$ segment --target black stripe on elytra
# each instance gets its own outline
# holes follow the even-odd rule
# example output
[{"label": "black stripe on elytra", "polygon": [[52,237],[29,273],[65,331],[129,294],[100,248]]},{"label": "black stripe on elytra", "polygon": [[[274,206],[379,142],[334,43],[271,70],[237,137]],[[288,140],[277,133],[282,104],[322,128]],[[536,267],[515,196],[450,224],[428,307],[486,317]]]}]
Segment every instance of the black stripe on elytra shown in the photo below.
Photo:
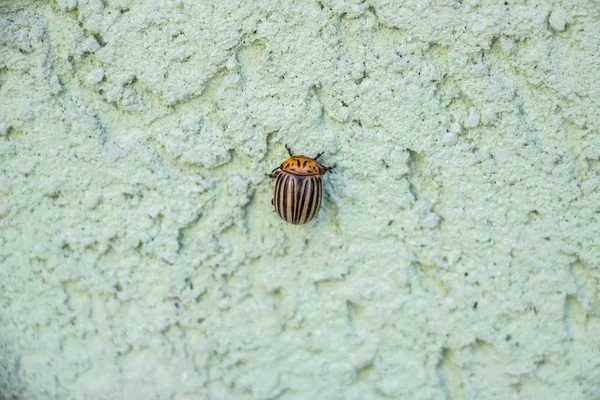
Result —
[{"label": "black stripe on elytra", "polygon": [[301,180],[302,185],[301,183],[300,189],[298,193],[298,198],[299,202],[298,207],[296,211],[295,218],[295,223],[297,224],[301,223],[302,212],[304,207],[306,195],[306,190],[310,180],[305,178]]},{"label": "black stripe on elytra", "polygon": [[315,181],[312,177],[309,179],[310,189],[310,193],[305,194],[307,198],[308,196],[308,200],[306,203],[305,211],[304,212],[304,216],[301,218],[304,220],[304,224],[311,220],[310,219],[310,210],[312,207],[312,199],[314,198],[315,194]]},{"label": "black stripe on elytra", "polygon": [[311,176],[310,181],[310,193],[307,193],[308,200],[306,205],[304,214],[303,219],[304,223],[309,222],[311,218],[310,217],[315,190],[315,182],[313,178]]},{"label": "black stripe on elytra", "polygon": [[297,180],[299,179],[294,179],[294,184],[290,193],[292,200],[292,202],[290,220],[291,223],[295,223],[296,218],[296,214],[298,203],[298,201],[297,194],[300,189],[300,186],[301,182]]},{"label": "black stripe on elytra", "polygon": [[314,214],[315,218],[320,209],[322,199],[323,191],[323,186],[321,177],[318,177],[317,180],[319,189],[319,193],[317,198],[318,200],[315,211],[315,216]]},{"label": "black stripe on elytra", "polygon": [[315,193],[317,189],[315,186],[315,182],[311,177],[311,190],[308,203],[307,206],[307,211],[305,217],[305,222],[307,222],[311,220],[312,219],[311,215],[314,201]]},{"label": "black stripe on elytra", "polygon": [[277,212],[278,206],[278,201],[279,197],[278,194],[278,190],[281,178],[281,175],[280,175],[278,176],[277,177],[275,183],[274,195],[273,196],[274,207]]},{"label": "black stripe on elytra", "polygon": [[278,188],[278,192],[277,211],[281,218],[283,214],[282,208],[282,204],[284,200],[282,196],[282,192],[284,183],[287,177],[286,175],[282,175],[282,178],[279,184]]},{"label": "black stripe on elytra", "polygon": [[289,198],[289,194],[288,189],[289,181],[291,177],[289,175],[287,176],[286,177],[285,182],[283,188],[283,200],[282,204],[283,212],[282,218],[286,221],[288,221],[287,216],[287,205]]},{"label": "black stripe on elytra", "polygon": [[314,209],[318,200],[317,198],[318,194],[318,188],[316,180],[312,179],[313,189],[311,193],[311,197],[307,211],[306,221],[308,222],[309,221],[313,219]]},{"label": "black stripe on elytra", "polygon": [[288,217],[288,222],[293,223],[294,223],[294,218],[296,203],[297,201],[296,194],[297,178],[293,177],[290,176],[291,186],[289,191],[290,201],[290,214]]},{"label": "black stripe on elytra", "polygon": [[277,214],[279,214],[279,216],[283,218],[283,212],[281,208],[281,204],[285,201],[283,198],[282,193],[281,193],[283,189],[283,182],[286,180],[287,176],[283,174],[280,174],[281,178],[277,186],[277,199],[274,204],[277,204]]},{"label": "black stripe on elytra", "polygon": [[311,214],[310,218],[311,220],[317,216],[320,206],[321,199],[322,193],[322,183],[319,177],[316,177],[314,181],[316,194],[315,192],[315,202],[313,205],[313,209],[311,210]]},{"label": "black stripe on elytra", "polygon": [[304,195],[304,201],[302,209],[302,223],[306,223],[307,222],[308,212],[310,208],[309,200],[311,195],[314,191],[314,184],[313,179],[309,177],[309,178],[306,179],[306,189]]}]

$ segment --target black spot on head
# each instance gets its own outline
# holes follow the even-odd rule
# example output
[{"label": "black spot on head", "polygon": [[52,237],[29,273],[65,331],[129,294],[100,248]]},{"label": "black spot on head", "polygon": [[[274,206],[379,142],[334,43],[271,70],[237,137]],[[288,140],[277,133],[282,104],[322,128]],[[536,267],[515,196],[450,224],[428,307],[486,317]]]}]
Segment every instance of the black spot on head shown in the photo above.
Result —
[{"label": "black spot on head", "polygon": [[[307,160],[305,160],[302,166],[305,167],[306,167],[307,162],[309,161]],[[309,169],[310,171],[310,168]]]}]

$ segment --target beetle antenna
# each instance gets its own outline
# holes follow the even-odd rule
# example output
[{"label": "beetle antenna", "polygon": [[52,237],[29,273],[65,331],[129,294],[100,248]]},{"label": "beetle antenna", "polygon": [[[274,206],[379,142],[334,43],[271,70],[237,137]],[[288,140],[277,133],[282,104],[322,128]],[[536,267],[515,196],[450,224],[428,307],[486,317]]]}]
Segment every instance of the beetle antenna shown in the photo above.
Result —
[{"label": "beetle antenna", "polygon": [[319,153],[318,152],[317,156],[312,159],[315,161],[325,153],[323,152]]},{"label": "beetle antenna", "polygon": [[288,145],[286,144],[285,143],[285,147],[288,152],[291,158],[292,157],[293,157],[292,151]]}]

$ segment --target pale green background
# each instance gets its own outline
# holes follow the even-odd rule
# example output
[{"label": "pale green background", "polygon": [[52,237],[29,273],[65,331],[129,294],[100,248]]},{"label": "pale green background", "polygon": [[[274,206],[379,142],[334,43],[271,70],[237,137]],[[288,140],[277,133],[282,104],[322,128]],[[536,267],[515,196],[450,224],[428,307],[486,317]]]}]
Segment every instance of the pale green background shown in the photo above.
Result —
[{"label": "pale green background", "polygon": [[[15,399],[477,399],[600,399],[600,4],[596,1],[455,0],[280,1],[114,0],[2,1],[0,12],[0,398]],[[284,143],[309,156],[324,150],[323,163],[338,168],[326,177],[324,206],[315,222],[302,226],[285,225],[271,209],[272,182],[263,176],[286,158]]]}]

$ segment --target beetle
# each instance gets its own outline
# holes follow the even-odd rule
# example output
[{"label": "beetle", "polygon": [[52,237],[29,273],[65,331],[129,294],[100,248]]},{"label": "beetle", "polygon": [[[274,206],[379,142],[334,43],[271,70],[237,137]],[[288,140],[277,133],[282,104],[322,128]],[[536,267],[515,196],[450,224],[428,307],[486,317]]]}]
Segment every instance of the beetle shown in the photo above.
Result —
[{"label": "beetle", "polygon": [[271,172],[268,176],[275,179],[274,195],[271,202],[275,210],[284,221],[294,224],[304,224],[315,218],[320,208],[323,190],[322,177],[325,173],[331,171],[336,166],[326,167],[316,161],[323,154],[322,152],[313,158],[302,155],[294,156],[289,146],[286,143],[285,147],[291,157],[285,161]]}]

